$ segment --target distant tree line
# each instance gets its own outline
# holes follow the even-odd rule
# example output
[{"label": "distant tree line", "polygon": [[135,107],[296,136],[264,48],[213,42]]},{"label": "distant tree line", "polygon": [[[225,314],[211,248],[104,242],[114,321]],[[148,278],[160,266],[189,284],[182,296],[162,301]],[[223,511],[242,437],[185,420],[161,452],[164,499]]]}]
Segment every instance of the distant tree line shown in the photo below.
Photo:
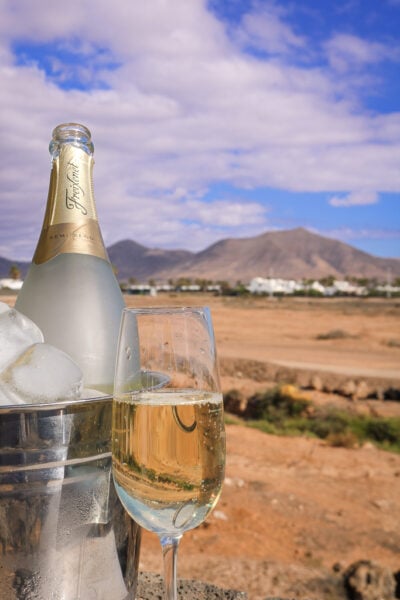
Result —
[{"label": "distant tree line", "polygon": [[[207,278],[192,277],[184,276],[186,277],[170,278],[167,283],[170,289],[178,292],[183,291],[212,292],[216,294],[227,296],[242,296],[251,295],[247,285],[240,279],[233,283],[226,280],[214,280]],[[377,278],[373,278],[350,276],[346,276],[344,280],[365,290],[364,296],[370,297],[377,296],[387,296],[388,294],[383,288],[382,283]],[[323,293],[311,287],[313,283],[317,282],[322,286],[326,288],[332,287],[337,279],[332,274],[318,279],[305,278],[300,281],[304,287],[293,292],[292,296],[325,297]],[[400,277],[396,277],[390,282],[391,288],[400,288]],[[149,287],[158,287],[156,280],[152,278],[148,280]],[[138,284],[138,280],[132,276],[128,281],[130,285],[134,285]],[[334,294],[340,296],[353,295],[348,293],[339,291]],[[400,291],[393,291],[389,294],[393,297],[400,296]],[[274,296],[278,297],[286,294],[274,291]],[[263,295],[271,295],[267,293]]]}]

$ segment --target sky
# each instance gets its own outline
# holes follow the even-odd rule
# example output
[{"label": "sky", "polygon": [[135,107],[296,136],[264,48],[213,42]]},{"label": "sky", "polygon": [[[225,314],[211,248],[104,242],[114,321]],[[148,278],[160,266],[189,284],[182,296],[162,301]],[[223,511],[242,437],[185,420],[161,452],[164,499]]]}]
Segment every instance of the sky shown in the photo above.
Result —
[{"label": "sky", "polygon": [[126,238],[150,247],[199,251],[224,238],[252,237],[270,231],[304,227],[315,233],[340,240],[376,256],[400,257],[400,0],[337,0],[333,2],[266,0],[70,0],[66,5],[49,0],[0,0],[0,256],[15,260],[31,260],[44,216],[50,169],[48,146],[53,128],[60,123],[79,122],[90,128],[95,148],[94,187],[100,224],[106,246]]}]

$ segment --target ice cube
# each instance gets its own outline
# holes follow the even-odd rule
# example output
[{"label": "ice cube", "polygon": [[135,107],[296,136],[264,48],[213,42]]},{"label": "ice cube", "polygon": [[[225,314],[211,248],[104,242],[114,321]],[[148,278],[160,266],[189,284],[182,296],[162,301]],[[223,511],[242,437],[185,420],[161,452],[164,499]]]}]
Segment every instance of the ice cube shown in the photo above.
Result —
[{"label": "ice cube", "polygon": [[4,303],[0,303],[0,372],[12,362],[27,348],[34,343],[43,342],[43,335],[37,325],[27,317]]},{"label": "ice cube", "polygon": [[46,343],[34,343],[0,374],[0,404],[19,404],[24,403],[31,404],[75,400],[81,397],[83,386],[83,376],[80,368],[66,353]]},{"label": "ice cube", "polygon": [[16,396],[15,395],[14,393],[10,393],[5,385],[4,387],[1,381],[0,382],[0,406],[5,406],[17,404],[24,404],[24,401]]}]

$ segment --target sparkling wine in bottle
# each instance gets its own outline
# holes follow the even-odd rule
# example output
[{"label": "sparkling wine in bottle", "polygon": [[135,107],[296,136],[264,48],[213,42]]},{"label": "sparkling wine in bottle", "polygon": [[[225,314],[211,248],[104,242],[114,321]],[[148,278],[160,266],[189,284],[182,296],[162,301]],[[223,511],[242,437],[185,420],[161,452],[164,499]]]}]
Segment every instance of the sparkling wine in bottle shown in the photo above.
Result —
[{"label": "sparkling wine in bottle", "polygon": [[85,387],[111,393],[116,349],[121,314],[124,304],[122,294],[111,265],[104,245],[98,221],[92,184],[93,148],[90,131],[83,125],[72,123],[58,125],[54,130],[49,149],[52,157],[52,165],[48,197],[43,225],[32,263],[16,301],[16,309],[30,318],[40,327],[47,342],[63,350],[73,358],[83,371]]}]

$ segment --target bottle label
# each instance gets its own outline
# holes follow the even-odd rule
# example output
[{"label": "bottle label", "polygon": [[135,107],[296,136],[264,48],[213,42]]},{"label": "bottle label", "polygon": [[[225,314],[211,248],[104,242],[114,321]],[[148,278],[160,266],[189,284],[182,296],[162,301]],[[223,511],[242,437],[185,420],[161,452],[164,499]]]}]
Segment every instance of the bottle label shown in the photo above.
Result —
[{"label": "bottle label", "polygon": [[33,259],[37,265],[47,261],[61,253],[80,253],[94,255],[109,261],[98,223],[92,187],[92,179],[93,157],[80,148],[68,144],[61,147],[59,156],[53,161],[47,206],[41,233]]},{"label": "bottle label", "polygon": [[62,253],[77,253],[94,255],[103,259],[109,261],[108,256],[103,243],[97,220],[88,219],[79,223],[63,223],[52,225],[47,228],[43,228],[39,240],[33,259],[34,264],[40,264],[49,260]]}]

